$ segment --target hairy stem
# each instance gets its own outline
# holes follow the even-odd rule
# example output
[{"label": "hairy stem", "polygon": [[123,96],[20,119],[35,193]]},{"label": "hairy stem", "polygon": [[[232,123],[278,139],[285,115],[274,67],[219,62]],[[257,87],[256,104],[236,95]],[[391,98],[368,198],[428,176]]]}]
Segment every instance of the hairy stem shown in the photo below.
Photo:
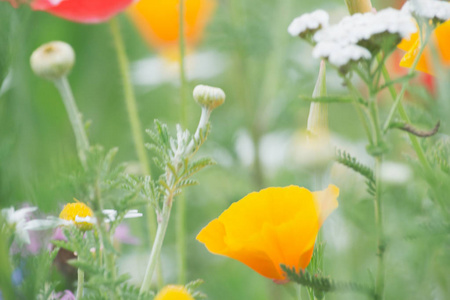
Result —
[{"label": "hairy stem", "polygon": [[77,300],[81,299],[83,295],[84,283],[84,271],[78,268],[77,274],[78,276],[77,285],[76,298]]},{"label": "hairy stem", "polygon": [[85,129],[82,120],[81,115],[78,110],[73,94],[71,90],[70,85],[66,77],[62,77],[54,81],[54,83],[60,94],[62,98],[73,129],[75,135],[77,148],[79,157],[82,164],[86,169],[87,159],[87,153],[89,149],[89,143]]},{"label": "hairy stem", "polygon": [[140,294],[144,293],[150,289],[152,278],[159,259],[165,235],[168,225],[172,206],[173,196],[171,193],[165,200],[163,207],[159,224],[157,230],[156,235],[151,252],[145,275],[140,290]]},{"label": "hairy stem", "polygon": [[376,278],[375,287],[375,296],[376,300],[382,300],[384,296],[384,280],[385,272],[384,263],[385,241],[384,243],[383,220],[382,208],[381,187],[381,182],[380,178],[382,159],[381,157],[376,157],[376,165],[375,169],[376,183],[376,191],[374,199],[375,219],[377,235],[377,252],[378,262]]}]

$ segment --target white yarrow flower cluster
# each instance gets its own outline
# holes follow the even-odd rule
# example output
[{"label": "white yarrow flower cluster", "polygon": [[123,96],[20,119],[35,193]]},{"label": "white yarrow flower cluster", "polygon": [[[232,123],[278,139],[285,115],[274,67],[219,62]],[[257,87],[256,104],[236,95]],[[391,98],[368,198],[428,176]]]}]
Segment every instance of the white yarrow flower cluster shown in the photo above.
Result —
[{"label": "white yarrow flower cluster", "polygon": [[291,23],[288,28],[288,33],[293,36],[300,36],[309,32],[313,32],[320,29],[329,26],[329,16],[327,12],[323,10],[316,10],[316,11],[309,13],[304,14],[299,17],[295,18]]},{"label": "white yarrow flower cluster", "polygon": [[366,48],[356,45],[351,44],[342,46],[336,44],[331,42],[324,42],[316,45],[313,51],[313,57],[318,58],[327,58],[329,62],[333,65],[338,67],[342,67],[346,65],[352,61],[359,61],[364,59],[366,60],[371,58],[371,53]]},{"label": "white yarrow flower cluster", "polygon": [[[390,36],[399,41],[403,38],[407,38],[413,33],[417,31],[415,24],[409,13],[391,8],[387,8],[376,13],[371,12],[362,14],[358,13],[344,18],[337,24],[330,26],[324,26],[314,34],[313,41],[316,45],[313,51],[313,56],[316,58],[328,59],[330,63],[340,68],[345,66],[353,61],[366,60],[371,59],[373,55],[383,47],[382,43],[389,40],[383,36],[379,40],[376,37],[383,35]],[[292,34],[306,30],[308,24],[315,25],[310,19],[314,19],[318,23],[318,18],[311,18],[312,14],[299,17],[292,22],[289,31]],[[389,45],[389,47],[395,47],[395,45]]]},{"label": "white yarrow flower cluster", "polygon": [[427,19],[432,19],[430,20],[436,19],[442,22],[444,22],[450,19],[450,3],[446,1],[424,0],[415,0],[406,2],[402,8],[402,11]]}]

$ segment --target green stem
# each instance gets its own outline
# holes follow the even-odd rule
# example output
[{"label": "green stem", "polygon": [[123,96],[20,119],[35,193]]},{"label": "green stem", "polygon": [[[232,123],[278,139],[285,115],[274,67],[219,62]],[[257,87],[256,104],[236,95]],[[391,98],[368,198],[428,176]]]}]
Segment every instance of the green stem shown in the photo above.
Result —
[{"label": "green stem", "polygon": [[[389,126],[396,111],[403,98],[404,94],[406,90],[409,85],[409,80],[402,85],[402,88],[399,94],[397,94],[394,98],[395,90],[391,85],[390,87],[391,95],[395,100],[390,110],[388,117],[385,122],[383,129],[384,133],[386,133],[389,128]],[[408,73],[408,76],[413,74],[422,54],[428,41],[431,35],[427,33],[424,42],[422,43],[418,53]],[[387,81],[385,74],[387,73],[388,77],[387,69],[385,67],[382,71],[386,81]],[[394,91],[394,94],[391,92]]]},{"label": "green stem", "polygon": [[144,145],[142,133],[143,132],[138,113],[136,101],[130,75],[128,58],[127,57],[123,40],[119,25],[117,19],[112,19],[110,22],[110,27],[113,38],[120,70],[126,105],[130,123],[132,131],[132,135],[135,146],[136,153],[146,176],[151,174],[145,146]]},{"label": "green stem", "polygon": [[[360,106],[359,103],[355,103],[357,102],[356,100],[353,104],[356,111],[365,131],[371,145],[373,144],[373,137],[368,124],[367,119],[366,117],[367,113],[365,114],[363,110]],[[360,97],[361,97],[359,92],[354,86],[350,80],[346,77],[344,77],[345,83],[346,85],[349,89],[356,99]]]},{"label": "green stem", "polygon": [[[112,34],[117,55],[117,58],[121,75],[123,90],[124,88],[124,96],[134,144],[136,153],[143,171],[146,176],[151,176],[151,170],[147,154],[142,135],[143,131],[138,112],[137,105],[129,71],[129,64],[122,35],[119,26],[118,20],[115,18],[110,20],[110,29]],[[154,209],[149,203],[146,208],[147,225],[150,236],[150,240],[156,236],[156,219]],[[160,267],[158,267],[158,285],[163,286],[162,272]]]},{"label": "green stem", "polygon": [[160,256],[161,250],[165,235],[168,225],[172,206],[173,196],[169,195],[167,199],[165,199],[161,216],[161,221],[159,222],[153,246],[151,252],[145,275],[140,290],[140,294],[142,294],[150,289],[152,278]]},{"label": "green stem", "polygon": [[73,94],[71,90],[70,85],[66,77],[62,77],[54,81],[54,83],[61,95],[75,135],[77,148],[79,157],[82,164],[84,168],[86,168],[87,160],[87,153],[89,149],[89,143],[82,120],[81,115],[78,110]]},{"label": "green stem", "polygon": [[371,115],[371,119],[373,123],[373,127],[375,132],[375,144],[379,146],[383,139],[382,132],[380,126],[379,116],[377,103],[375,98],[371,98],[369,102],[369,110]]},{"label": "green stem", "polygon": [[[424,169],[428,174],[432,174],[432,169],[426,157],[423,149],[419,142],[417,137],[412,134],[408,134],[410,140],[413,148],[417,156],[419,161]],[[410,124],[411,122],[405,110],[401,101],[398,101],[398,111],[400,116],[404,122]],[[382,70],[385,81],[388,82],[391,80],[388,72],[385,65]],[[392,99],[397,99],[397,94],[394,87],[392,85],[387,89],[389,89]]]},{"label": "green stem", "polygon": [[[186,275],[186,262],[185,231],[186,197],[184,193],[177,198],[176,230],[176,236],[178,268],[179,269],[178,278],[178,284],[184,284]],[[187,126],[186,112],[187,108],[187,101],[186,96],[187,82],[185,68],[185,46],[184,25],[185,5],[184,0],[179,2],[179,49],[180,55],[179,59],[180,79],[181,86],[180,91],[180,119],[183,127]]]},{"label": "green stem", "polygon": [[375,288],[375,296],[376,300],[382,300],[384,296],[384,275],[385,277],[384,259],[385,245],[383,227],[382,207],[381,190],[381,178],[380,178],[382,158],[380,157],[376,157],[376,165],[375,169],[376,183],[376,191],[374,199],[375,220],[377,236],[377,248],[378,264],[376,277]]},{"label": "green stem", "polygon": [[77,300],[81,299],[83,295],[84,281],[84,271],[78,268],[78,272],[77,270],[78,275],[77,288],[76,294],[76,298]]}]

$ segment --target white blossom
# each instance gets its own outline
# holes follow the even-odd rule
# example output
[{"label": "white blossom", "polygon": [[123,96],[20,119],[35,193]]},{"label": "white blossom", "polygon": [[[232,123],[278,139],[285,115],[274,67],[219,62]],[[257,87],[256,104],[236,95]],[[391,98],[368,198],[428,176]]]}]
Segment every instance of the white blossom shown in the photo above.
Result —
[{"label": "white blossom", "polygon": [[37,207],[27,207],[16,210],[12,207],[9,208],[3,209],[2,208],[1,213],[5,219],[8,224],[14,227],[15,233],[15,237],[18,242],[28,244],[30,243],[30,239],[28,231],[33,230],[42,230],[50,228],[53,224],[53,222],[46,220],[40,220],[44,222],[40,222],[37,220],[27,220],[27,216],[28,214],[37,210]]},{"label": "white blossom", "polygon": [[314,39],[317,43],[326,42],[332,42],[344,46],[358,43],[364,40],[368,40],[375,35],[384,33],[397,34],[401,38],[407,38],[411,34],[417,31],[415,24],[408,13],[395,9],[390,8],[379,11],[378,13],[369,12],[362,14],[358,13],[344,18],[337,24],[323,29],[319,31],[314,35]]},{"label": "white blossom", "polygon": [[[77,215],[74,222],[69,221],[61,219],[61,224],[64,225],[70,225],[78,223],[85,223],[94,224],[98,221],[95,217],[91,216],[81,217]],[[112,209],[104,209],[102,211],[105,216],[104,222],[107,223],[113,222],[116,220],[118,212],[116,210]],[[138,210],[128,210],[123,219],[143,217],[143,214],[138,212]]]},{"label": "white blossom", "polygon": [[350,45],[342,45],[330,42],[323,42],[316,45],[313,51],[313,57],[318,58],[322,58],[327,59],[333,65],[337,67],[342,67],[353,61],[356,62],[364,59],[366,60],[372,57],[371,53],[366,48],[356,45],[348,44]]},{"label": "white blossom", "polygon": [[437,19],[441,21],[446,21],[450,19],[450,3],[446,1],[424,0],[415,0],[406,2],[402,8],[402,11],[413,14],[420,17],[427,19]]},{"label": "white blossom", "polygon": [[293,36],[298,36],[309,31],[317,30],[318,29],[327,27],[329,23],[329,17],[328,13],[323,10],[316,10],[316,11],[309,13],[304,14],[299,17],[295,18],[291,23],[288,28],[288,33]]}]

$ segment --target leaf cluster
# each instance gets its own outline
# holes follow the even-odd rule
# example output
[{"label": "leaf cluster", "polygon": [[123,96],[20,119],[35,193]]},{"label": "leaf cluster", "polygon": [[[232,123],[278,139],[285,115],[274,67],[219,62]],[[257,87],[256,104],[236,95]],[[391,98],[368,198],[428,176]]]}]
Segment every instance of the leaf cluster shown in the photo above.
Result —
[{"label": "leaf cluster", "polygon": [[199,130],[198,134],[192,136],[187,130],[183,130],[179,125],[177,129],[176,137],[172,137],[166,124],[163,124],[155,119],[155,126],[153,130],[146,130],[153,142],[146,146],[158,155],[153,159],[156,165],[163,173],[155,180],[151,180],[147,177],[144,181],[144,194],[156,208],[160,212],[164,200],[170,195],[171,199],[180,193],[186,187],[198,184],[196,180],[190,178],[204,168],[215,163],[209,158],[202,158],[195,160],[193,158],[206,139],[209,133],[209,126],[204,130]]},{"label": "leaf cluster", "polygon": [[294,268],[290,268],[284,265],[281,265],[282,270],[285,272],[288,279],[301,285],[307,287],[312,288],[317,298],[323,298],[325,293],[332,292],[342,292],[349,291],[354,292],[361,293],[373,296],[374,294],[373,289],[361,284],[352,282],[338,282],[327,277],[322,276],[317,274],[312,274],[306,270],[302,270],[298,271]]}]

